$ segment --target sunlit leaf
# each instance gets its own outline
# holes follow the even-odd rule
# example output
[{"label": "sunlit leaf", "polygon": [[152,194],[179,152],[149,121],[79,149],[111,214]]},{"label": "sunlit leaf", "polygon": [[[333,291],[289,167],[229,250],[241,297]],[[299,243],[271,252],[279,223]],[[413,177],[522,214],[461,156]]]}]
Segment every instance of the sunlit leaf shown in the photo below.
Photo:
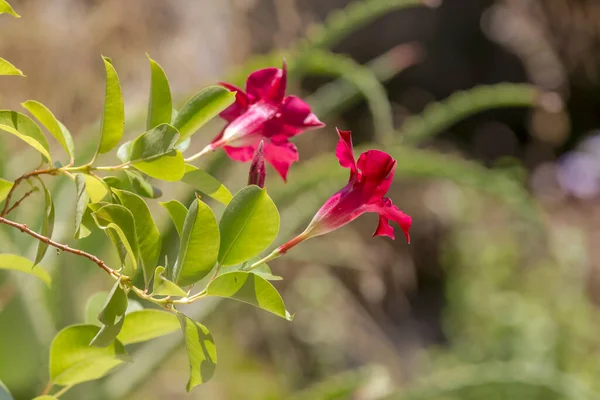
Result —
[{"label": "sunlit leaf", "polygon": [[237,264],[247,260],[257,255],[268,247],[274,240],[278,233],[280,220],[278,211],[275,205],[264,189],[252,185],[242,189],[236,194],[227,207],[222,216],[219,227],[221,234],[221,241],[218,262],[224,266]]},{"label": "sunlit leaf", "polygon": [[[43,395],[41,396],[36,397],[32,400],[58,400],[58,398],[54,396],[48,395]],[[0,399],[1,400],[2,400],[1,396]]]},{"label": "sunlit leaf", "polygon": [[282,280],[283,278],[280,276],[274,275],[268,265],[263,263],[251,271],[253,273],[267,280],[272,281]]},{"label": "sunlit leaf", "polygon": [[101,130],[101,139],[97,153],[101,154],[106,153],[114,148],[120,142],[124,129],[124,104],[119,79],[117,73],[109,58],[103,57],[106,74],[105,99]]},{"label": "sunlit leaf", "polygon": [[169,84],[168,80],[162,67],[148,56],[151,69],[151,86],[148,106],[147,125],[147,131],[163,123],[170,123],[173,108]]},{"label": "sunlit leaf", "polygon": [[55,384],[66,386],[101,378],[114,368],[128,359],[123,346],[120,342],[115,340],[108,347],[93,347],[89,346],[90,341],[96,336],[100,328],[94,325],[74,325],[62,329],[55,337],[50,347],[50,379]]},{"label": "sunlit leaf", "polygon": [[104,307],[107,301],[109,293],[104,291],[100,291],[95,293],[87,299],[85,307],[84,316],[84,323],[89,324],[100,325],[100,321],[98,320],[98,316]]},{"label": "sunlit leaf", "polygon": [[[43,221],[40,233],[43,237],[51,238],[53,233],[55,218],[55,210],[54,205],[51,194],[47,188],[44,183],[40,178],[36,176],[36,177],[43,189],[45,198],[45,204]],[[47,250],[49,245],[43,241],[39,241],[36,255],[34,265],[37,265],[43,258]]]},{"label": "sunlit leaf", "polygon": [[67,128],[59,121],[58,121],[54,115],[46,106],[39,102],[32,100],[22,103],[22,106],[28,110],[35,118],[37,118],[56,139],[68,154],[71,160],[73,160],[75,155],[74,145],[72,137]]},{"label": "sunlit leaf", "polygon": [[148,198],[157,198],[162,196],[162,191],[152,185],[139,173],[135,171],[124,171],[132,187],[133,191],[141,196]]},{"label": "sunlit leaf", "polygon": [[145,341],[169,334],[178,330],[180,327],[177,317],[172,313],[155,309],[144,309],[127,314],[124,324],[117,338],[122,343],[126,345]]},{"label": "sunlit leaf", "polygon": [[202,90],[187,101],[187,103],[179,110],[178,114],[173,123],[174,127],[178,129],[180,136],[177,143],[182,142],[193,134],[207,122],[233,103],[235,99],[235,94],[220,86],[211,86]]},{"label": "sunlit leaf", "polygon": [[184,182],[190,185],[201,192],[226,205],[231,201],[232,196],[228,189],[224,185],[211,175],[191,165],[186,165],[186,172],[182,180]]},{"label": "sunlit leaf", "polygon": [[99,179],[95,176],[86,174],[82,174],[86,182],[85,189],[92,203],[97,203],[103,200],[106,195],[108,194],[108,190],[105,184]]},{"label": "sunlit leaf", "polygon": [[19,16],[13,9],[9,3],[5,0],[0,0],[0,14],[2,14],[6,13],[11,15],[17,18],[20,18],[20,14]]},{"label": "sunlit leaf", "polygon": [[3,269],[19,271],[35,276],[39,278],[43,281],[49,286],[51,282],[51,279],[48,273],[43,269],[38,266],[34,266],[33,262],[26,258],[22,257],[18,255],[10,254],[0,254],[0,269]]},{"label": "sunlit leaf", "polygon": [[188,212],[187,208],[177,200],[171,200],[167,202],[159,202],[160,205],[167,209],[174,224],[178,234],[181,239],[184,224],[186,216]]},{"label": "sunlit leaf", "polygon": [[113,204],[109,204],[101,207],[92,213],[99,227],[104,230],[109,230],[116,234],[120,240],[120,242],[125,248],[131,262],[134,272],[137,268],[139,255],[139,248],[134,219],[130,211],[121,205]]},{"label": "sunlit leaf", "polygon": [[38,151],[51,163],[51,158],[49,152],[49,145],[47,140],[42,131],[36,123],[24,114],[13,111],[1,110],[0,113],[0,130],[10,133],[22,140]]},{"label": "sunlit leaf", "polygon": [[190,285],[198,281],[207,275],[216,263],[219,252],[219,229],[214,215],[211,209],[199,199],[195,199],[188,212],[185,220],[182,232],[178,256],[173,271],[173,281],[180,286],[185,286]]},{"label": "sunlit leaf", "polygon": [[90,346],[101,347],[106,347],[113,343],[122,329],[125,319],[125,315],[119,316],[114,325],[102,325],[101,328],[96,335],[90,342]]},{"label": "sunlit leaf", "polygon": [[14,183],[10,181],[5,180],[1,178],[0,179],[0,203],[4,201],[12,188],[12,187]]},{"label": "sunlit leaf", "polygon": [[[17,68],[12,64],[6,60],[2,58],[0,58],[0,75],[6,75],[21,76],[25,77],[25,76],[22,71]],[[1,4],[0,2],[0,6],[1,8]],[[2,0],[0,0],[1,3]]]},{"label": "sunlit leaf", "polygon": [[158,266],[154,273],[153,287],[152,294],[155,295],[175,296],[186,297],[187,293],[180,287],[166,278],[164,275],[165,269],[163,266]]},{"label": "sunlit leaf", "polygon": [[286,311],[282,298],[273,285],[259,275],[243,271],[224,273],[218,276],[207,286],[206,291],[207,295],[225,297],[230,298],[250,304],[263,309],[281,317],[291,320],[290,314]]},{"label": "sunlit leaf", "polygon": [[87,237],[91,233],[89,229],[83,224],[84,216],[88,206],[89,201],[89,197],[86,190],[86,182],[85,175],[81,174],[75,174],[76,195],[75,218],[75,238],[80,238]]},{"label": "sunlit leaf", "polygon": [[114,191],[123,206],[127,208],[131,213],[135,222],[136,235],[138,240],[140,259],[142,265],[145,283],[147,287],[151,279],[159,257],[161,249],[161,242],[160,233],[154,221],[147,205],[143,199],[135,194],[130,192],[115,189]]},{"label": "sunlit leaf", "polygon": [[107,297],[103,307],[98,316],[98,320],[105,325],[114,325],[120,316],[124,315],[127,309],[127,294],[121,286],[118,280],[113,286]]},{"label": "sunlit leaf", "polygon": [[185,337],[185,342],[189,360],[190,368],[190,376],[186,388],[188,392],[197,385],[204,383],[211,379],[214,374],[217,360],[215,343],[212,336],[206,327],[194,321],[182,314],[177,314],[182,329]]}]

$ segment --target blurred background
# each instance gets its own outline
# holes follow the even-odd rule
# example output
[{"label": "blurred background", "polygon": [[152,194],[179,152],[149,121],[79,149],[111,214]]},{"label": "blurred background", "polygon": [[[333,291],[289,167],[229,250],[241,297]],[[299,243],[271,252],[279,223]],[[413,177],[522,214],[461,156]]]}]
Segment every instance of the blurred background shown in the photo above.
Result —
[{"label": "blurred background", "polygon": [[[370,237],[378,219],[370,214],[323,238],[305,243],[270,265],[284,280],[275,283],[295,318],[291,323],[246,305],[230,301],[205,301],[188,312],[208,327],[215,338],[220,360],[214,380],[185,395],[188,363],[179,333],[131,348],[134,363],[122,367],[106,379],[74,387],[64,399],[307,399],[400,400],[591,399],[600,398],[600,256],[597,244],[600,239],[600,3],[596,0],[365,0],[176,0],[16,0],[11,3],[22,19],[0,18],[0,54],[24,71],[28,78],[0,77],[0,108],[21,109],[20,103],[31,98],[42,102],[74,133],[76,145],[90,154],[97,145],[104,90],[104,71],[100,54],[111,57],[120,77],[126,104],[128,140],[142,132],[149,86],[148,53],[165,68],[178,105],[202,87],[221,80],[241,84],[253,69],[280,65],[284,56],[290,65],[290,93],[302,95],[328,127],[296,137],[302,162],[293,166],[287,186],[269,169],[266,185],[283,215],[278,245],[302,229],[326,198],[346,183],[347,177],[334,158],[335,128],[352,129],[358,149],[383,148],[398,159],[397,176],[389,197],[413,218],[412,243]],[[50,290],[28,277],[0,273],[0,377],[18,400],[34,398],[47,382],[48,346],[55,333],[65,325],[82,322],[86,299],[97,290],[107,290],[112,282],[91,263],[73,256],[49,251],[42,263],[54,280]],[[73,240],[74,187],[67,179],[48,179],[58,208],[54,237],[116,263],[117,254],[100,231],[78,243]],[[0,140],[0,176],[10,180],[35,167],[33,153],[5,135]],[[231,162],[217,152],[201,164],[234,191],[245,184],[248,165]],[[0,251],[32,255],[37,243],[17,232],[0,226]],[[164,253],[174,258],[178,238],[165,211],[149,200],[165,239]],[[41,194],[34,195],[12,217],[37,228],[42,218]],[[194,193],[181,184],[156,183],[164,191],[160,202],[175,198],[189,205]],[[216,121],[194,136],[191,152],[204,146],[222,126]]]}]

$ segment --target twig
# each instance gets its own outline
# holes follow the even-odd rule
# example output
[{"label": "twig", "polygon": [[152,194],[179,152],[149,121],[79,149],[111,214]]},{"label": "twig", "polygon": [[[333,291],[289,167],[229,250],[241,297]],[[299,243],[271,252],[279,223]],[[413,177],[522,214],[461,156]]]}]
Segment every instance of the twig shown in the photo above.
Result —
[{"label": "twig", "polygon": [[111,275],[119,279],[122,276],[118,272],[108,266],[104,261],[93,255],[77,249],[74,249],[68,246],[54,241],[49,238],[39,234],[27,227],[27,224],[20,224],[0,216],[0,222],[18,229],[22,232],[26,233],[42,242],[66,252],[84,257],[90,260]]},{"label": "twig", "polygon": [[21,176],[14,181],[13,185],[8,194],[6,198],[4,207],[1,213],[0,212],[0,217],[4,217],[8,214],[9,206],[10,201],[16,189],[21,182],[31,177],[46,174],[55,174],[57,171],[57,169],[45,169],[43,170],[35,170],[27,173]]},{"label": "twig", "polygon": [[16,208],[29,196],[38,189],[36,188],[34,188],[25,193],[17,202],[7,210],[5,215],[8,215]]}]

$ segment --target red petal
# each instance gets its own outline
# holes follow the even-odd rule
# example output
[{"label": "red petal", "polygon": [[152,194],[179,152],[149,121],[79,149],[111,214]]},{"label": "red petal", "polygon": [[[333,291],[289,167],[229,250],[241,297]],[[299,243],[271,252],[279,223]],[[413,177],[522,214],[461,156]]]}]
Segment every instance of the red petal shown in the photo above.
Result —
[{"label": "red petal", "polygon": [[281,114],[281,118],[284,124],[299,128],[314,128],[324,126],[324,125],[311,111],[310,106],[298,97],[296,96],[287,96],[283,101],[283,103],[280,109]]},{"label": "red petal", "polygon": [[251,164],[250,168],[249,173],[248,185],[256,185],[263,189],[264,186],[266,175],[263,150],[265,141],[261,140],[254,154]]},{"label": "red petal", "polygon": [[299,160],[298,151],[295,145],[289,141],[285,143],[265,143],[264,152],[264,157],[282,177],[284,181],[287,181],[287,174],[292,163],[293,163]]},{"label": "red petal", "polygon": [[380,229],[386,229],[383,227],[381,227],[381,220],[382,218],[395,221],[399,225],[403,232],[406,238],[408,243],[410,243],[410,239],[409,230],[412,224],[412,218],[403,212],[398,209],[392,202],[389,198],[383,198],[379,204],[373,205],[371,207],[371,211],[379,213],[380,217],[380,224],[376,230],[375,235],[379,234]]},{"label": "red petal", "polygon": [[228,146],[223,147],[229,157],[237,161],[246,162],[252,159],[254,154],[255,146],[234,147]]},{"label": "red petal", "polygon": [[236,98],[235,102],[226,109],[219,114],[220,117],[229,122],[233,121],[235,119],[241,115],[246,112],[250,104],[250,100],[246,94],[239,88],[233,85],[226,83],[220,82],[219,84],[229,90],[236,93]]},{"label": "red petal", "polygon": [[361,173],[361,180],[360,184],[364,196],[369,198],[368,202],[375,202],[380,200],[387,192],[392,182],[394,175],[396,165],[396,161],[388,154],[382,151],[376,150],[371,150],[362,153],[357,162],[357,166]]},{"label": "red petal", "polygon": [[394,231],[393,227],[389,225],[388,219],[385,217],[380,215],[379,218],[379,222],[376,230],[373,234],[372,237],[379,236],[385,236],[390,237],[393,241],[395,238]]},{"label": "red petal", "polygon": [[284,63],[284,69],[272,68],[261,69],[252,73],[248,78],[246,84],[246,92],[257,100],[261,99],[269,102],[280,103],[283,99],[285,95],[287,75],[286,66]]},{"label": "red petal", "polygon": [[336,157],[338,158],[339,162],[342,167],[351,169],[351,179],[355,176],[356,172],[356,164],[354,155],[353,151],[353,147],[351,135],[351,131],[343,131],[337,128],[336,129],[338,134],[340,138],[336,148]]}]

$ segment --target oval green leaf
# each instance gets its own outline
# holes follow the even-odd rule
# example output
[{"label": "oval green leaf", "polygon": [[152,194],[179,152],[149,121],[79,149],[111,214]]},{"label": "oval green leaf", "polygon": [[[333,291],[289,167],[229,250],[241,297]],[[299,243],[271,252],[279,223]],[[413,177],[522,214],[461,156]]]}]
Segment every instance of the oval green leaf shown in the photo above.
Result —
[{"label": "oval green leaf", "polygon": [[159,202],[160,205],[167,209],[176,229],[179,236],[181,239],[184,224],[186,216],[188,212],[187,208],[183,204],[176,200],[171,200],[168,202]]},{"label": "oval green leaf", "polygon": [[225,266],[241,263],[257,255],[268,247],[274,240],[278,233],[280,220],[279,214],[275,205],[264,189],[252,185],[241,189],[233,198],[224,212],[220,222],[221,241],[218,262]]},{"label": "oval green leaf", "polygon": [[211,379],[215,372],[217,359],[215,343],[212,336],[206,327],[178,312],[177,316],[184,334],[186,347],[190,366],[190,376],[186,388],[188,392],[196,386],[206,382]]},{"label": "oval green leaf", "polygon": [[22,71],[17,68],[12,64],[6,60],[2,58],[0,58],[0,75],[5,75],[20,76],[25,77],[25,76]]},{"label": "oval green leaf", "polygon": [[123,326],[125,319],[125,315],[121,315],[117,320],[114,325],[102,325],[101,328],[93,339],[89,343],[90,346],[101,347],[106,347],[113,343],[121,330]]},{"label": "oval green leaf", "polygon": [[12,188],[14,184],[13,182],[5,180],[1,178],[0,179],[0,203],[4,201]]},{"label": "oval green leaf", "polygon": [[97,152],[99,154],[104,154],[111,150],[118,144],[122,137],[124,129],[124,105],[121,88],[117,73],[111,62],[107,57],[103,57],[106,74],[105,99],[101,130],[101,140]]},{"label": "oval green leaf", "polygon": [[166,278],[164,275],[165,269],[163,266],[158,266],[154,273],[153,287],[152,294],[154,295],[177,296],[182,297],[186,297],[187,293],[180,287]]},{"label": "oval green leaf", "polygon": [[[126,208],[121,205],[113,204],[109,204],[101,207],[94,212],[92,214],[98,226],[103,230],[110,231],[118,236],[120,242],[125,248],[125,250],[130,259],[134,272],[137,268],[139,256],[139,248],[135,225],[135,221],[131,212]],[[114,237],[109,236],[114,243]]]},{"label": "oval green leaf", "polygon": [[231,201],[232,197],[231,193],[224,185],[211,175],[189,164],[186,167],[186,172],[183,177],[182,181],[190,185],[204,194],[226,205]]},{"label": "oval green leaf", "polygon": [[[54,396],[48,395],[43,395],[41,396],[36,397],[32,400],[58,400],[58,398]],[[0,396],[0,400],[2,399]]]},{"label": "oval green leaf", "polygon": [[[45,205],[43,221],[41,229],[40,234],[48,238],[51,238],[53,232],[55,219],[55,211],[54,204],[52,199],[51,194],[47,188],[42,180],[37,175],[36,177],[43,189],[45,198]],[[49,245],[47,243],[40,241],[38,247],[35,260],[33,265],[37,265],[43,258],[47,250]]]},{"label": "oval green leaf", "polygon": [[15,12],[9,3],[5,0],[0,0],[0,14],[2,14],[6,13],[11,15],[17,18],[20,18],[20,15]]},{"label": "oval green leaf", "polygon": [[85,214],[87,209],[88,209],[89,197],[86,190],[86,182],[85,175],[81,174],[75,174],[76,196],[75,223],[75,238],[79,239],[80,238],[87,237],[91,232],[83,223]]},{"label": "oval green leaf", "polygon": [[185,286],[190,285],[200,280],[208,274],[216,263],[219,252],[219,229],[214,215],[211,209],[199,199],[195,199],[187,213],[182,232],[178,256],[173,271],[173,281],[180,286]]},{"label": "oval green leaf", "polygon": [[84,322],[87,324],[100,325],[100,321],[98,320],[98,316],[104,307],[108,299],[109,293],[104,291],[100,291],[95,293],[87,299],[85,307],[84,316]]},{"label": "oval green leaf", "polygon": [[124,315],[127,309],[128,300],[127,298],[127,294],[120,285],[118,280],[113,286],[106,299],[104,305],[98,315],[97,319],[105,325],[113,325],[117,323],[119,318]]},{"label": "oval green leaf", "polygon": [[220,86],[211,86],[202,90],[187,101],[187,102],[179,111],[176,118],[174,120],[173,124],[180,134],[180,138],[178,139],[178,143],[182,142],[193,134],[207,122],[233,103],[235,99],[235,94]]},{"label": "oval green leaf", "polygon": [[126,191],[114,189],[113,191],[119,199],[122,205],[130,211],[135,222],[135,228],[138,241],[140,259],[143,271],[144,279],[147,288],[151,279],[161,251],[161,242],[160,233],[153,219],[147,204],[142,198],[133,193]]},{"label": "oval green leaf", "polygon": [[55,337],[50,347],[50,378],[53,384],[68,386],[101,378],[114,368],[128,359],[127,355],[122,344],[114,340],[109,346],[102,348],[89,346],[90,341],[96,336],[100,328],[93,325],[74,325],[62,329]]},{"label": "oval green leaf", "polygon": [[82,174],[86,182],[85,189],[92,203],[97,203],[103,200],[108,193],[108,189],[105,183],[95,176],[86,174]]},{"label": "oval green leaf", "polygon": [[253,305],[286,319],[291,320],[290,314],[286,311],[284,303],[280,295],[273,285],[259,275],[250,272],[240,271],[230,272],[220,275],[210,282],[206,289],[206,293],[211,296],[216,296],[230,298]]},{"label": "oval green leaf", "polygon": [[130,171],[126,170],[125,173],[130,183],[132,190],[136,193],[143,197],[150,198],[157,198],[162,196],[162,191],[151,184],[139,173],[136,171]]},{"label": "oval green leaf", "polygon": [[68,130],[54,115],[46,106],[39,102],[32,100],[28,100],[21,105],[28,110],[34,117],[38,119],[43,126],[54,136],[67,153],[72,161],[74,160],[74,155],[75,153],[73,140],[71,134]]},{"label": "oval green leaf", "polygon": [[13,111],[1,110],[0,113],[0,130],[10,133],[14,135],[38,151],[51,163],[51,158],[49,152],[49,145],[47,140],[42,131],[36,123],[24,114]]},{"label": "oval green leaf", "polygon": [[147,125],[147,129],[149,130],[163,123],[170,123],[172,114],[172,99],[168,80],[162,67],[148,56],[151,69],[151,86],[148,106]]},{"label": "oval green leaf", "polygon": [[35,266],[33,262],[26,258],[17,255],[11,254],[0,254],[0,269],[3,269],[19,271],[32,275],[39,278],[50,287],[51,279],[48,273],[44,269]]},{"label": "oval green leaf", "polygon": [[177,317],[173,313],[155,309],[144,309],[127,314],[123,327],[117,337],[118,340],[125,345],[147,341],[177,331],[180,327]]}]

